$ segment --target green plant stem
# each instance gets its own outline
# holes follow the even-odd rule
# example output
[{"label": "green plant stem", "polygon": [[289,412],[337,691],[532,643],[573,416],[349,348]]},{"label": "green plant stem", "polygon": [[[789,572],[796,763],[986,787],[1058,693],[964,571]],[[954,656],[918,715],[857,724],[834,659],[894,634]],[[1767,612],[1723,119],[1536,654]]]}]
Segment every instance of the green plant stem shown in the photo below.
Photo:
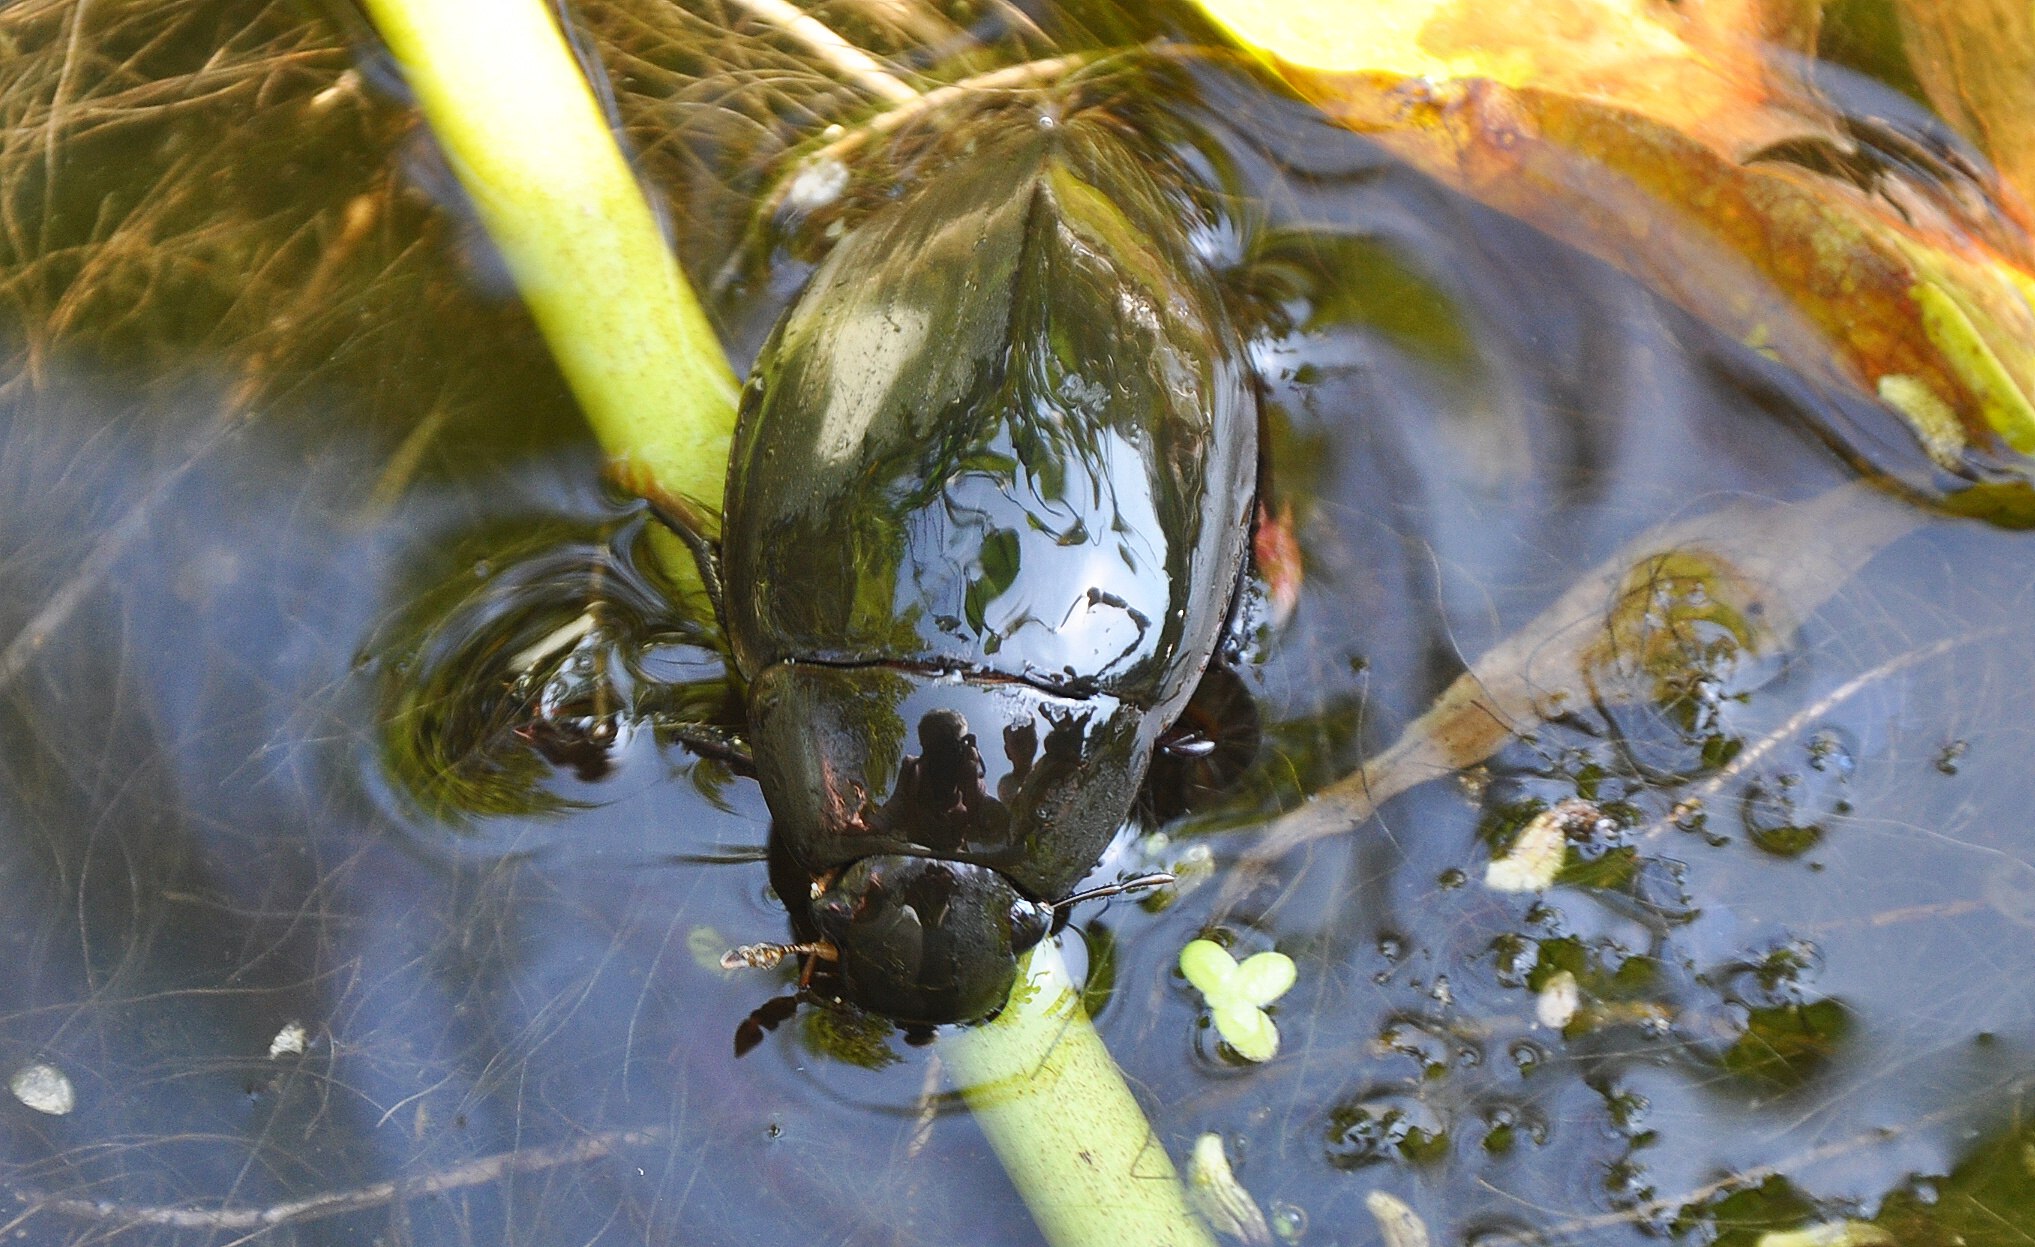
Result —
[{"label": "green plant stem", "polygon": [[[623,485],[660,501],[710,537],[716,530],[739,387],[716,336],[679,267],[547,5],[539,0],[364,0],[365,6],[416,95],[450,165],[475,206]],[[689,572],[684,560],[667,560],[678,575]]]},{"label": "green plant stem", "polygon": [[992,1021],[945,1037],[941,1051],[953,1080],[1028,1205],[1046,1240],[1055,1247],[1122,1247],[1126,1244],[1213,1247],[1213,1238],[1190,1211],[1175,1169],[1085,1012],[1056,945],[1049,941],[1032,950],[1022,970],[1021,985],[1004,1011]]},{"label": "green plant stem", "polygon": [[[680,512],[703,533],[716,533],[738,389],[711,328],[671,254],[546,6],[537,0],[364,0],[370,15],[401,65],[454,171],[475,204],[622,483]],[[1113,1247],[1125,1243],[1212,1247],[1212,1239],[1188,1211],[1174,1169],[1081,1007],[1055,948],[1044,944],[1029,958],[1030,983],[994,1022],[954,1034],[944,1048],[965,1097],[1044,1232],[1054,1247]],[[670,573],[692,583],[688,559],[666,557]]]}]

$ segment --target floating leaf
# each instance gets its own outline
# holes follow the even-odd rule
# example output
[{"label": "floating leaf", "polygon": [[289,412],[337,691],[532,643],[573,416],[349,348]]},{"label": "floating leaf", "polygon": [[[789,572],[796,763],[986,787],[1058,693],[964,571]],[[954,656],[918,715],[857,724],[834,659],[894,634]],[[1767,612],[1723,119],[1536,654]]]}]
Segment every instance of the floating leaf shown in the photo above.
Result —
[{"label": "floating leaf", "polygon": [[2035,8],[2019,0],[1893,0],[1910,66],[1938,112],[1988,156],[2024,199],[2035,199]]},{"label": "floating leaf", "polygon": [[[1203,0],[1203,7],[1298,92],[1343,125],[1362,131],[1427,174],[1630,272],[1697,316],[1818,381],[1851,385],[1899,410],[1936,463],[1972,475],[2029,468],[2000,451],[2035,452],[2035,252],[2009,194],[1987,172],[1873,119],[1840,117],[1765,46],[1809,49],[1815,5],[1726,0],[1668,5],[1639,0],[1390,0],[1275,4],[1265,0]],[[1951,10],[1929,23],[1962,47],[1989,37],[1974,7]]]},{"label": "floating leaf", "polygon": [[1269,1005],[1291,988],[1297,977],[1296,963],[1283,953],[1270,951],[1259,953],[1247,959],[1238,966],[1234,982],[1241,998],[1257,1006]]},{"label": "floating leaf", "polygon": [[1825,1066],[1853,1029],[1851,1015],[1843,1004],[1831,998],[1803,1004],[1789,1004],[1751,1010],[1744,1031],[1723,1056],[1723,1065],[1730,1072],[1778,1090],[1799,1088]]},{"label": "floating leaf", "polygon": [[1254,1062],[1268,1061],[1277,1052],[1278,1029],[1264,1009],[1292,986],[1298,974],[1292,959],[1275,951],[1260,952],[1239,964],[1228,951],[1212,941],[1197,939],[1185,945],[1178,960],[1183,975],[1207,1000],[1215,1026],[1224,1041],[1240,1055]]}]

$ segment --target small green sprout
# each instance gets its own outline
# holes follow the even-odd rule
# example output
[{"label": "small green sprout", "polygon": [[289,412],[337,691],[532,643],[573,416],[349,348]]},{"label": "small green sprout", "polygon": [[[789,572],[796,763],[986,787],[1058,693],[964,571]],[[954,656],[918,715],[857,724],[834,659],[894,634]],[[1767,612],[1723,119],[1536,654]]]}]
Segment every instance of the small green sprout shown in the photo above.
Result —
[{"label": "small green sprout", "polygon": [[1206,998],[1219,1036],[1238,1054],[1256,1063],[1270,1060],[1278,1048],[1278,1031],[1264,1008],[1286,992],[1296,980],[1297,969],[1291,958],[1276,951],[1259,952],[1239,964],[1226,949],[1211,940],[1197,939],[1188,943],[1180,953],[1179,966],[1184,976]]}]

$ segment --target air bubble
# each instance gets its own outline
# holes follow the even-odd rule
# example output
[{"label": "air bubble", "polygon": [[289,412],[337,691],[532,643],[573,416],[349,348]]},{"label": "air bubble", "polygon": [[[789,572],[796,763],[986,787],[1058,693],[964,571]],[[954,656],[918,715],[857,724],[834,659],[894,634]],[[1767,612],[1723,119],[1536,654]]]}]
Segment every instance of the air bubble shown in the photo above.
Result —
[{"label": "air bubble", "polygon": [[1309,1223],[1305,1211],[1296,1205],[1285,1201],[1274,1201],[1270,1206],[1269,1224],[1273,1234],[1283,1242],[1298,1242],[1305,1234]]}]

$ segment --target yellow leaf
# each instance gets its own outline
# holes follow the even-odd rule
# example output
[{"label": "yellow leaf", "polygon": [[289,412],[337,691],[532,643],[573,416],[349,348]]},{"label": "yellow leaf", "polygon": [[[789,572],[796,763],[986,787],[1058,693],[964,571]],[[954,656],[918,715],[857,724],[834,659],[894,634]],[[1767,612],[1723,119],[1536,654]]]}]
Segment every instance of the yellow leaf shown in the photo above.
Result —
[{"label": "yellow leaf", "polygon": [[2035,444],[2035,257],[2012,196],[1983,174],[1878,124],[1831,113],[1772,50],[1775,42],[1806,52],[1815,21],[1807,0],[1344,0],[1201,0],[1214,18],[1331,118],[1370,137],[1427,174],[1627,271],[1697,316],[1817,381],[1875,394],[1907,418],[1929,457],[1964,476],[2026,475]]},{"label": "yellow leaf", "polygon": [[2026,0],[1894,0],[1912,70],[1939,113],[1994,162],[2025,203],[2035,199],[2035,7]]},{"label": "yellow leaf", "polygon": [[1805,131],[1814,115],[1780,108],[1761,43],[1776,36],[1808,52],[1815,8],[1797,3],[1762,5],[1744,0],[1400,0],[1201,0],[1206,13],[1282,71],[1378,74],[1433,83],[1478,81],[1508,88],[1557,92],[1574,99],[1609,103],[1712,136],[1726,146],[1765,145]]}]

